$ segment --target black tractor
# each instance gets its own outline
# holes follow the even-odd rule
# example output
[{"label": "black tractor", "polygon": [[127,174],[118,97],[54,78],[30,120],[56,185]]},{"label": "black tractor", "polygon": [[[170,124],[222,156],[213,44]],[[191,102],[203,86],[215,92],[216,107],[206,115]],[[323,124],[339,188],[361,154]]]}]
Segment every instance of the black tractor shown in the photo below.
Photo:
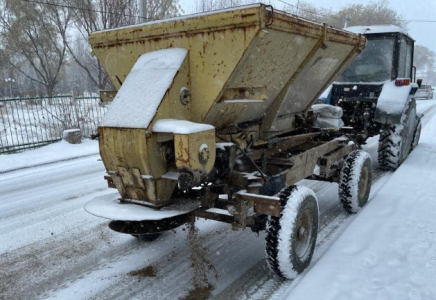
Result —
[{"label": "black tractor", "polygon": [[385,170],[395,170],[406,159],[408,155],[418,143],[421,129],[421,115],[417,114],[416,107],[415,94],[421,82],[416,83],[416,68],[412,66],[414,51],[414,40],[398,27],[390,25],[385,26],[358,26],[345,29],[357,33],[364,34],[367,39],[367,44],[365,48],[334,82],[328,100],[331,105],[340,106],[343,111],[342,119],[345,125],[343,129],[349,130],[351,135],[360,143],[365,142],[367,138],[380,134],[378,153],[378,159],[380,167]]}]

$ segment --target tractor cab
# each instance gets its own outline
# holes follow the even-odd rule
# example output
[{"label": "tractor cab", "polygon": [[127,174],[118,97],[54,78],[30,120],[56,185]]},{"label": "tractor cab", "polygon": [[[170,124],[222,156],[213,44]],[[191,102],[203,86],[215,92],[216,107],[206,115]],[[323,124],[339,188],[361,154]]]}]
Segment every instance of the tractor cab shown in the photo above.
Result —
[{"label": "tractor cab", "polygon": [[387,26],[362,26],[350,27],[345,29],[354,32],[364,34],[367,40],[367,44],[365,48],[362,52],[335,81],[339,82],[363,83],[382,82],[389,80],[395,80],[398,78],[406,78],[413,79],[412,68],[414,44],[414,40],[408,36],[406,32],[400,27],[391,25]]},{"label": "tractor cab", "polygon": [[[332,87],[330,98],[330,104],[343,107],[344,113],[343,120],[346,126],[350,126],[359,131],[366,131],[368,137],[378,133],[380,124],[372,122],[379,97],[385,84],[394,81],[396,86],[410,84],[415,81],[415,74],[413,66],[414,41],[402,28],[391,25],[380,25],[378,26],[358,26],[346,28],[347,31],[362,34],[366,37],[367,42],[366,46],[360,54],[336,79]],[[410,94],[416,93],[417,88],[414,84]]]}]

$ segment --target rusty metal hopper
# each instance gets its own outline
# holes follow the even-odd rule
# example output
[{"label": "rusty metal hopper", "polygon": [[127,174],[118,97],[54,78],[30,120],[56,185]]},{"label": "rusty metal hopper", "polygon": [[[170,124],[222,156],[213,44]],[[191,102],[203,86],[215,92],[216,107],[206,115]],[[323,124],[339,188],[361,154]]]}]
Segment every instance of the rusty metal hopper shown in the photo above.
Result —
[{"label": "rusty metal hopper", "polygon": [[[90,39],[93,51],[108,74],[118,93],[100,128],[100,151],[107,170],[112,173],[113,184],[117,187],[123,198],[146,200],[156,205],[167,202],[176,183],[165,177],[170,168],[162,155],[160,145],[171,138],[162,133],[156,135],[153,126],[161,119],[176,119],[211,125],[218,129],[246,122],[259,124],[259,135],[265,139],[270,135],[293,130],[296,124],[296,115],[307,112],[320,94],[365,46],[365,39],[357,35],[275,11],[269,6],[257,4],[232,9],[148,23],[92,33]],[[176,48],[168,53],[174,53],[173,65],[162,71],[154,58],[162,60],[161,50]],[[155,82],[159,87],[163,78],[170,78],[169,85],[163,84],[158,98],[150,107],[148,90]],[[180,139],[180,143],[197,143],[197,141],[214,139],[214,133],[205,131],[189,141]],[[198,144],[211,146],[211,159],[215,160],[214,144]],[[144,75],[140,75],[153,61],[155,65]],[[134,123],[122,122],[129,119],[142,120]],[[208,172],[210,166],[206,164],[201,172]],[[136,104],[136,98],[145,99]],[[131,79],[136,76],[136,82]]]},{"label": "rusty metal hopper", "polygon": [[334,78],[358,53],[365,46],[365,39],[353,34],[294,17],[280,12],[273,12],[270,7],[259,4],[222,11],[154,22],[122,28],[92,33],[90,39],[93,51],[109,75],[115,87],[119,89],[140,55],[156,50],[170,48],[183,48],[189,51],[190,112],[188,119],[195,122],[211,124],[217,128],[261,118],[265,116],[264,130],[269,130],[277,116],[300,113],[308,109],[313,101]]}]

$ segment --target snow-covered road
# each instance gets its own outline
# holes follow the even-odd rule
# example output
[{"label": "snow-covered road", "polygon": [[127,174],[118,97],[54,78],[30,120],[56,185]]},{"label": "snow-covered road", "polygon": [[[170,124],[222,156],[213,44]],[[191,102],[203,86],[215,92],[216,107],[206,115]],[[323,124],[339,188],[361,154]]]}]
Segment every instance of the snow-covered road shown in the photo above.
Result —
[{"label": "snow-covered road", "polygon": [[[106,188],[106,183],[103,179],[104,167],[97,155],[0,174],[0,299],[177,299],[186,296],[192,286],[192,274],[186,230],[182,228],[163,234],[157,241],[150,243],[141,242],[129,236],[115,233],[107,229],[107,221],[88,214],[83,210],[84,204],[95,197],[114,192]],[[232,232],[228,225],[210,221],[198,221],[199,238],[213,266],[209,273],[209,280],[213,286],[212,297],[218,299],[261,299],[276,298],[289,294],[293,287],[292,282],[283,282],[270,274],[264,261],[264,234],[257,236],[249,231]],[[337,185],[310,181],[302,182],[315,190],[320,201],[322,223],[313,263],[314,267],[324,259],[324,254],[354,219],[342,211],[337,199]],[[436,101],[419,101],[418,110],[425,113],[424,128],[436,112]],[[392,174],[376,172],[377,181],[372,189],[372,198],[376,197],[378,191],[388,180]],[[376,159],[377,139],[372,139],[365,148]]]},{"label": "snow-covered road", "polygon": [[[90,215],[83,210],[84,204],[95,197],[114,192],[107,189],[103,179],[104,168],[97,155],[89,157],[12,172],[0,175],[1,182],[0,193],[0,299],[34,299],[47,297],[57,299],[129,299],[133,298],[152,299],[176,299],[184,296],[192,286],[192,278],[186,234],[183,228],[164,234],[159,240],[152,243],[141,242],[131,237],[112,232],[107,227],[107,221]],[[218,276],[211,279],[216,294],[223,290],[247,271],[264,260],[263,235],[257,236],[249,231],[233,233],[228,225],[210,221],[202,221],[197,225],[200,229],[200,238],[215,269],[211,273]],[[156,277],[135,278],[129,273],[151,265],[155,269]],[[335,197],[336,190],[329,198],[323,183],[307,182],[327,199]],[[323,210],[330,208],[324,200]]]}]

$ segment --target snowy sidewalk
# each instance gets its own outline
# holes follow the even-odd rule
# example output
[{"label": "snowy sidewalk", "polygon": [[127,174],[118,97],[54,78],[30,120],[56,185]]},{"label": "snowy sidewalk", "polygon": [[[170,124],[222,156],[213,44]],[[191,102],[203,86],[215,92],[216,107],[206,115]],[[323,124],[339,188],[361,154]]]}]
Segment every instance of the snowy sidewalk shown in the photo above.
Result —
[{"label": "snowy sidewalk", "polygon": [[283,299],[349,300],[356,299],[379,300],[424,299],[436,299],[436,154],[436,118],[433,118],[424,126],[420,143],[408,158],[376,195],[358,215],[340,237],[312,267],[297,278],[285,292]]},{"label": "snowy sidewalk", "polygon": [[0,155],[0,174],[22,169],[44,165],[67,160],[99,154],[98,142],[87,139],[84,139],[81,144],[70,144],[64,141],[62,141],[46,146],[37,149],[14,154]]}]

